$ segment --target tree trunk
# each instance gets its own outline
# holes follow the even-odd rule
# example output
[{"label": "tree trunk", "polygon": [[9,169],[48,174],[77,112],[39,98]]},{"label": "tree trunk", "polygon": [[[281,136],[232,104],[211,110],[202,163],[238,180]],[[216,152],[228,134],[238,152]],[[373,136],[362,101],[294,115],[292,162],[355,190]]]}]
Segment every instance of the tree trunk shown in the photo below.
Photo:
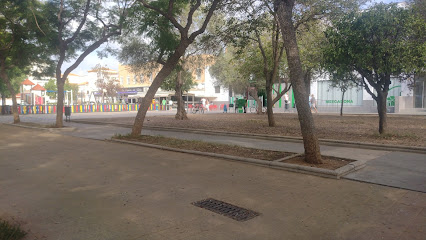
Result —
[{"label": "tree trunk", "polygon": [[268,123],[269,127],[275,127],[275,121],[273,113],[273,107],[272,90],[272,86],[268,86],[266,87],[267,93],[267,107]]},{"label": "tree trunk", "polygon": [[305,85],[308,96],[310,95],[310,90],[311,76],[311,72],[310,70],[306,70],[304,73],[304,77],[303,78]]},{"label": "tree trunk", "polygon": [[309,106],[308,99],[308,94],[304,80],[297,42],[295,31],[292,20],[292,10],[294,6],[294,0],[276,0],[275,4],[282,33],[287,56],[290,74],[290,80],[293,86],[294,92],[298,115],[302,133],[305,151],[305,161],[309,163],[322,163],[319,144],[315,131],[314,122]]},{"label": "tree trunk", "polygon": [[343,116],[343,109],[344,95],[346,91],[342,91],[341,106],[340,112],[340,116]]},{"label": "tree trunk", "polygon": [[62,128],[63,126],[63,117],[64,99],[64,81],[61,80],[63,79],[59,79],[58,81],[57,79],[57,108],[56,123],[56,127],[58,128]]},{"label": "tree trunk", "polygon": [[17,103],[16,94],[11,83],[9,78],[6,72],[5,65],[4,67],[3,61],[1,67],[0,71],[0,75],[1,77],[5,82],[12,97],[13,108],[13,112],[14,122],[15,124],[20,122],[20,120]]},{"label": "tree trunk", "polygon": [[153,81],[149,89],[144,98],[136,116],[131,135],[136,137],[140,135],[142,130],[144,120],[152,99],[154,98],[155,94],[162,83],[166,77],[170,75],[170,74],[177,64],[180,58],[185,52],[190,43],[189,41],[184,41],[182,39],[180,44],[174,53],[167,61],[157,75]]},{"label": "tree trunk", "polygon": [[175,116],[175,119],[180,120],[186,120],[188,119],[187,114],[184,107],[184,104],[182,96],[182,84],[183,86],[182,79],[182,71],[180,71],[177,73],[176,86],[175,91],[176,89],[175,95],[177,99],[177,112]]},{"label": "tree trunk", "polygon": [[261,99],[259,98],[257,94],[257,90],[249,90],[249,95],[253,97],[255,99],[256,103],[257,110],[257,114],[263,114],[263,110],[262,112],[263,107]]},{"label": "tree trunk", "polygon": [[4,92],[1,93],[2,97],[2,115],[7,114],[6,111],[5,107],[6,105],[6,98]]},{"label": "tree trunk", "polygon": [[379,133],[381,134],[385,134],[387,129],[387,101],[386,103],[387,97],[387,93],[379,92],[377,98],[378,109],[379,119]]}]

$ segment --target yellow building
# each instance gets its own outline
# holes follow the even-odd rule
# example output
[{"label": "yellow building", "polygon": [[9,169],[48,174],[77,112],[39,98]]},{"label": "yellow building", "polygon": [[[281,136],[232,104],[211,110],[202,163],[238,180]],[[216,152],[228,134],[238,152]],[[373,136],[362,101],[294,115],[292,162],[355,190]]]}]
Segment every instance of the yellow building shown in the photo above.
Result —
[{"label": "yellow building", "polygon": [[[130,67],[125,65],[119,65],[118,72],[120,83],[124,88],[145,87],[149,87],[157,74],[160,71],[161,67],[153,68],[148,70],[146,69],[136,72],[132,71]],[[205,63],[197,64],[193,64],[189,67],[192,72],[194,81],[196,84],[196,88],[200,89],[201,86],[205,84],[206,78],[206,71],[209,66],[213,64],[212,57],[205,55],[201,56]],[[193,59],[196,57],[192,57]]]},{"label": "yellow building", "polygon": [[[210,75],[208,71],[209,66],[213,64],[213,56],[203,55],[201,56],[196,56],[190,57],[187,61],[187,65],[192,73],[194,82],[194,86],[186,95],[190,96],[191,101],[198,101],[203,98],[207,98],[211,101],[227,101],[229,97],[228,94],[228,90],[220,86],[215,86],[216,82]],[[135,99],[143,98],[160,70],[162,66],[150,68],[141,68],[141,71],[136,72],[128,66],[124,65],[119,65],[118,70],[118,75],[120,84],[123,88],[120,94],[127,99],[128,99],[129,103],[134,103],[138,101]],[[170,99],[175,95],[174,91],[164,91],[160,88],[156,93],[155,98],[160,101],[165,98]]]}]

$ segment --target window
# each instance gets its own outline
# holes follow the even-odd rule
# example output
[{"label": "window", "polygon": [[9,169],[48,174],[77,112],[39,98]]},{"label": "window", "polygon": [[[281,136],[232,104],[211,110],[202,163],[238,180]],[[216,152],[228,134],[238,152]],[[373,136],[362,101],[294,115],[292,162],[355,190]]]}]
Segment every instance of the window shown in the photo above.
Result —
[{"label": "window", "polygon": [[120,83],[122,86],[123,82],[123,78],[124,77],[120,76]]},{"label": "window", "polygon": [[215,93],[220,93],[220,86],[215,86]]},{"label": "window", "polygon": [[143,83],[144,82],[144,78],[143,74],[140,74],[139,79],[140,79],[140,83]]},{"label": "window", "polygon": [[137,82],[137,76],[135,74],[133,77],[133,84],[136,84]]},{"label": "window", "polygon": [[152,83],[153,79],[153,78],[152,74],[153,75],[151,72],[149,75],[148,73],[148,78],[150,83]]},{"label": "window", "polygon": [[127,85],[130,85],[130,76],[127,76]]},{"label": "window", "polygon": [[201,80],[201,76],[202,70],[201,69],[197,69],[196,72],[196,80]]}]

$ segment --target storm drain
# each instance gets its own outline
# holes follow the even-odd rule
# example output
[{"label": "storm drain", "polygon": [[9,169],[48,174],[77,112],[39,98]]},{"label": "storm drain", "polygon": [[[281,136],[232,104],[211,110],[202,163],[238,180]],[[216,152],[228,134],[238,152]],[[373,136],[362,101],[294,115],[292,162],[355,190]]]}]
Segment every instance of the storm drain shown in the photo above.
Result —
[{"label": "storm drain", "polygon": [[253,218],[260,215],[259,214],[259,213],[246,209],[237,206],[221,201],[210,198],[207,199],[191,203],[194,205],[211,211],[228,217],[238,221],[245,221]]}]

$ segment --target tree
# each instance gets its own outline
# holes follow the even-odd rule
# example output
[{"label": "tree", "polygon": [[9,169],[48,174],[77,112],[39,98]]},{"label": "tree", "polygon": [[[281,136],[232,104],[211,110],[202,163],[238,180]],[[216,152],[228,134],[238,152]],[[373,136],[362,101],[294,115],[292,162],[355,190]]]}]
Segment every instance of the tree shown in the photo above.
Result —
[{"label": "tree", "polygon": [[98,92],[102,93],[102,103],[104,103],[104,100],[105,96],[109,97],[111,100],[112,103],[115,96],[116,98],[120,86],[117,82],[117,80],[115,77],[111,76],[112,74],[108,68],[106,67],[102,67],[102,65],[101,64],[97,64],[92,70],[96,71],[97,75],[96,86],[98,88]]},{"label": "tree", "polygon": [[[254,77],[262,78],[265,82],[264,86],[266,90],[267,100],[267,105],[268,123],[270,127],[275,126],[275,123],[272,106],[291,88],[287,81],[284,81],[285,85],[284,89],[280,91],[274,89],[273,86],[281,80],[286,79],[284,75],[285,71],[285,64],[282,60],[284,48],[277,20],[272,10],[266,1],[261,2],[252,0],[245,1],[241,1],[236,5],[236,9],[232,16],[227,19],[226,27],[222,27],[218,32],[226,43],[231,44],[237,49],[238,59],[243,52],[248,58],[246,59],[257,63],[257,67],[248,68],[250,77],[246,80],[253,80]],[[273,99],[272,95],[274,90],[278,95]],[[258,94],[253,92],[252,96],[256,99]],[[261,110],[262,106],[257,105]],[[262,114],[262,111],[257,112]],[[249,88],[255,90],[255,88]]]},{"label": "tree", "polygon": [[305,161],[312,163],[322,163],[319,144],[315,131],[313,118],[307,101],[308,97],[308,93],[306,90],[298,46],[296,38],[296,33],[295,26],[293,22],[293,9],[295,5],[295,0],[277,0],[275,3],[275,9],[277,13],[282,33],[288,61],[290,79],[293,86],[297,109],[304,143],[305,153]]},{"label": "tree", "polygon": [[[328,44],[324,50],[325,60],[330,71],[350,72],[357,71],[361,77],[358,82],[372,97],[377,103],[379,119],[379,134],[386,134],[387,122],[387,97],[392,77],[397,77],[402,81],[409,75],[420,72],[424,70],[426,45],[425,40],[426,25],[424,21],[418,18],[407,9],[399,8],[394,4],[378,4],[362,12],[355,12],[335,22],[326,32]],[[374,87],[374,93],[369,87]]]},{"label": "tree", "polygon": [[12,98],[13,108],[14,123],[19,123],[20,121],[16,97],[16,91],[11,80],[17,71],[26,74],[31,73],[35,75],[38,72],[43,75],[43,71],[49,72],[50,60],[49,55],[51,51],[48,44],[44,40],[45,34],[50,26],[43,12],[44,5],[35,0],[4,0],[0,2],[0,78],[4,85],[6,85]]},{"label": "tree", "polygon": [[360,79],[354,72],[332,72],[330,75],[331,84],[330,86],[338,89],[342,92],[341,101],[340,116],[343,116],[344,94],[345,96],[346,91],[356,86]]},{"label": "tree", "polygon": [[217,80],[218,84],[229,88],[236,93],[240,94],[244,94],[247,92],[255,99],[258,110],[257,113],[262,114],[262,108],[263,106],[260,93],[265,93],[265,82],[263,72],[263,60],[258,50],[257,46],[248,45],[244,50],[240,49],[238,51],[231,46],[227,47],[225,52],[219,55],[214,65],[210,68],[210,72],[215,79]]},{"label": "tree", "polygon": [[[26,77],[25,73],[18,68],[14,68],[10,69],[7,71],[7,75],[12,86],[12,88],[15,93],[19,92],[20,85],[22,81]],[[6,83],[0,78],[0,93],[2,100],[2,106],[3,106],[2,110],[2,114],[6,114],[6,107],[5,109],[6,101],[6,97],[12,97],[11,93]]]},{"label": "tree", "polygon": [[[167,32],[174,30],[164,26],[160,27],[159,34],[151,40],[155,43],[147,44],[141,39],[132,37],[130,41],[123,40],[123,47],[119,57],[120,60],[130,66],[133,73],[152,71],[150,70],[159,68],[165,63],[161,56],[171,54],[174,46],[178,41],[177,39],[173,40],[173,34],[167,33]],[[175,117],[178,120],[184,120],[188,119],[186,112],[182,95],[184,91],[188,91],[194,84],[192,80],[192,75],[188,77],[187,72],[198,68],[203,67],[211,61],[212,57],[202,54],[206,52],[199,41],[195,41],[188,49],[179,61],[172,73],[173,77],[166,78],[165,82],[161,85],[163,89],[171,90],[175,90],[175,96],[177,100],[177,111]],[[168,40],[168,44],[162,42],[167,35],[169,36]],[[143,32],[145,28],[144,25],[140,30]],[[158,19],[154,22],[160,21]]]},{"label": "tree", "polygon": [[351,11],[358,8],[363,1],[353,1],[343,0],[339,1],[323,0],[309,0],[305,1],[285,0],[275,0],[273,6],[274,12],[276,13],[283,38],[289,70],[289,76],[294,92],[298,114],[299,122],[300,122],[305,151],[305,161],[312,163],[322,163],[319,144],[315,131],[314,123],[308,102],[308,93],[306,84],[304,80],[306,76],[303,71],[299,48],[296,36],[296,32],[299,26],[317,20],[324,19],[326,16],[328,20],[333,20],[336,16],[340,16],[347,11]]},{"label": "tree", "polygon": [[[50,6],[51,16],[56,16],[56,19],[50,19],[55,22],[57,27],[57,38],[51,40],[56,44],[57,50],[56,81],[57,80],[58,93],[56,127],[63,127],[64,90],[65,82],[68,76],[84,59],[88,55],[94,51],[109,40],[120,35],[128,9],[132,3],[132,0],[106,1],[101,1],[85,0],[77,1],[55,0],[51,0],[47,3]],[[62,72],[63,63],[74,58],[75,60],[66,70]]]},{"label": "tree", "polygon": [[[64,91],[72,91],[72,96],[68,96],[70,97],[67,99],[69,103],[72,97],[73,99],[77,99],[79,90],[79,88],[78,84],[69,83],[69,82],[68,78],[65,82],[64,87]],[[47,95],[51,98],[55,98],[56,100],[58,90],[55,79],[49,79],[49,81],[45,84],[44,88],[51,92],[47,92]]]},{"label": "tree", "polygon": [[69,82],[68,78],[65,82],[64,86],[64,90],[67,91],[72,92],[72,95],[69,95],[67,101],[70,102],[71,102],[71,98],[73,99],[77,99],[78,97],[79,88],[78,84],[69,83]]},{"label": "tree", "polygon": [[189,91],[195,84],[193,80],[192,73],[180,66],[177,66],[172,72],[164,81],[161,86],[162,89],[169,90],[175,90],[175,96],[177,100],[177,112],[175,118],[179,120],[183,120],[187,119],[186,111],[185,111],[183,99],[183,93]]},{"label": "tree", "polygon": [[[146,16],[148,21],[150,13],[161,17],[160,21],[151,23],[150,28],[156,30],[158,26],[171,24],[176,32],[178,32],[179,36],[178,44],[174,45],[170,55],[164,55],[164,53],[160,53],[158,61],[161,61],[163,64],[162,68],[154,79],[138,111],[132,130],[132,135],[136,136],[140,135],[145,117],[147,111],[156,92],[168,75],[174,70],[180,59],[184,54],[189,45],[195,41],[196,37],[204,32],[214,12],[223,1],[219,0],[215,0],[203,2],[201,0],[191,1],[180,1],[176,2],[173,0],[166,1],[162,0],[148,2],[144,0],[138,0],[142,7],[140,12],[143,20]],[[199,17],[204,19],[199,26],[193,26],[194,20],[193,18],[196,11],[206,14]],[[176,17],[180,14],[178,10],[183,8],[182,5],[188,7],[188,13],[186,18]],[[144,33],[153,34],[158,33],[158,31],[151,31],[148,30]]]},{"label": "tree", "polygon": [[56,79],[52,79],[54,78],[50,79],[49,80],[44,86],[44,88],[48,91],[50,92],[46,92],[47,95],[51,98],[52,98],[56,99],[57,95],[57,92]]}]

